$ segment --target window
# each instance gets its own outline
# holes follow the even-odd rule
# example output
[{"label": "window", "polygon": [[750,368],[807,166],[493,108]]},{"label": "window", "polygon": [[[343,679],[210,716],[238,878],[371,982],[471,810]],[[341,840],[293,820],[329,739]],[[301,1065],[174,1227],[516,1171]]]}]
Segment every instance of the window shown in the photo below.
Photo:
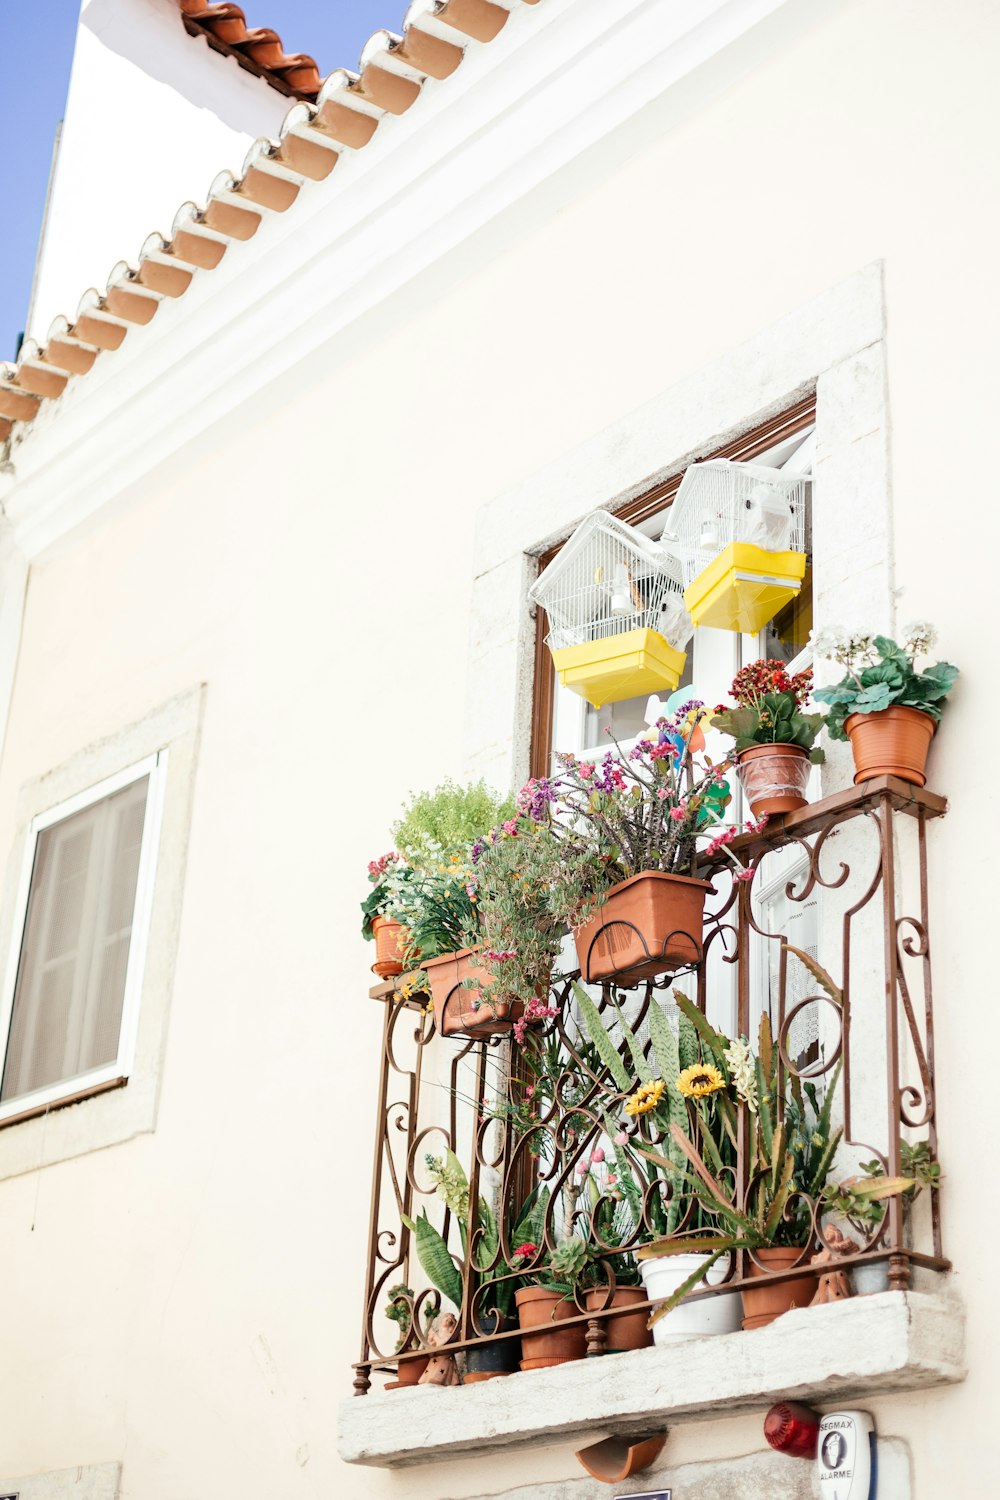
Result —
[{"label": "window", "polygon": [[0,1121],[126,1081],[131,1066],[152,890],[166,752],[161,752],[34,818],[30,827],[15,932],[0,1018],[4,1052],[0,1100]]}]

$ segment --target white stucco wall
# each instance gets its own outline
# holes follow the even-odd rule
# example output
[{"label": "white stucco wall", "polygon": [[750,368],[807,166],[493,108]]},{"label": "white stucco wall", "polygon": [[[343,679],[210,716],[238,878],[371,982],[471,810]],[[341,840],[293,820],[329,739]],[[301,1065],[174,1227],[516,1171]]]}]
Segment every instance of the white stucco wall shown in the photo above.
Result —
[{"label": "white stucco wall", "polygon": [[[990,193],[1000,17],[988,0],[941,8],[926,0],[825,0],[794,6],[799,24],[765,60],[717,94],[650,105],[639,117],[429,274],[210,432],[176,451],[131,506],[33,566],[0,785],[0,852],[10,848],[21,786],[201,681],[207,685],[175,979],[156,1132],[0,1184],[0,1266],[9,1299],[0,1387],[9,1475],[122,1460],[124,1500],[200,1500],[208,1494],[447,1499],[572,1478],[579,1471],[565,1447],[392,1474],[344,1468],[335,1455],[334,1411],[357,1351],[378,1025],[355,919],[366,860],[381,849],[401,797],[463,767],[466,707],[476,701],[468,654],[476,512],[552,460],[872,262],[884,262],[894,558],[901,613],[935,617],[943,652],[965,672],[934,751],[932,782],[952,803],[930,838],[945,1245],[969,1311],[969,1381],[955,1388],[870,1402],[881,1429],[911,1445],[914,1500],[949,1490],[972,1495],[989,1469],[995,1320],[986,1164],[996,1137],[974,1067],[991,1037],[989,771],[985,753],[998,732],[990,632],[984,627],[997,525],[982,466],[994,400],[996,206]],[[760,1448],[760,1420],[740,1417],[676,1431],[657,1470]],[[965,506],[976,531],[959,557],[942,542],[942,524]]]},{"label": "white stucco wall", "polygon": [[261,135],[274,135],[292,100],[185,32],[174,0],[84,0],[27,333],[43,344],[51,321],[61,313],[72,319],[82,294],[92,286],[103,292],[112,268],[121,259],[135,260],[142,242],[155,230],[168,236],[176,209],[193,196],[202,201],[212,179],[223,167],[238,172],[250,143]]}]

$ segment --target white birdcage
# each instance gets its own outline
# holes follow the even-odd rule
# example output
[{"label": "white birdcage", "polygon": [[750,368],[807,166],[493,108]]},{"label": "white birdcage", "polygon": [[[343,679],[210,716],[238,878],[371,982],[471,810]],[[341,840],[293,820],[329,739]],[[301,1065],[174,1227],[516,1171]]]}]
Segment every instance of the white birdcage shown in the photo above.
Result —
[{"label": "white birdcage", "polygon": [[683,601],[680,568],[676,557],[650,538],[601,509],[586,517],[530,590],[531,599],[545,609],[551,628],[546,639],[562,683],[585,696],[595,707],[677,685],[685,662],[684,649],[694,629]]},{"label": "white birdcage", "polygon": [[682,571],[685,601],[695,624],[751,633],[759,631],[801,587],[806,563],[807,476],[751,463],[713,460],[689,466],[668,514],[661,542],[677,554]]}]

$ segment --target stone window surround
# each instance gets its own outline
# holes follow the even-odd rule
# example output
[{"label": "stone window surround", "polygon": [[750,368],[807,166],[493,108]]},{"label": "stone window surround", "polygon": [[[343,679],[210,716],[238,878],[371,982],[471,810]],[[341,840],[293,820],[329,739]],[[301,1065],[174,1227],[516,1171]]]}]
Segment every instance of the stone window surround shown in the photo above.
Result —
[{"label": "stone window surround", "polygon": [[0,909],[0,954],[6,955],[19,936],[15,931],[18,892],[31,823],[37,815],[166,747],[169,752],[147,945],[140,997],[135,1056],[126,1084],[96,1092],[73,1103],[54,1104],[41,1112],[7,1121],[0,1128],[0,1181],[112,1145],[154,1129],[179,929],[194,780],[205,692],[200,686],[165,703],[131,725],[77,752],[61,765],[25,784],[18,797],[15,836],[8,855]]},{"label": "stone window surround", "polygon": [[[888,632],[894,623],[894,580],[882,263],[876,261],[679,382],[484,506],[477,517],[465,735],[467,773],[502,787],[521,784],[528,775],[534,663],[534,618],[527,596],[541,554],[566,538],[583,516],[600,505],[614,510],[703,454],[731,441],[815,392],[817,445],[813,474],[814,595],[818,615],[830,622],[859,616]],[[840,783],[850,751],[833,745],[826,775]]]}]

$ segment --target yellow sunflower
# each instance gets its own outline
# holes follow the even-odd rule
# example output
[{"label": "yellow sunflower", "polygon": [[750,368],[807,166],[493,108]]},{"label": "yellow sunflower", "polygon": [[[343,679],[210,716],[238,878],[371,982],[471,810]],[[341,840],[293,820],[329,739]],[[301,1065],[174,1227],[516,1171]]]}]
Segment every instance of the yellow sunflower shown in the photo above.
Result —
[{"label": "yellow sunflower", "polygon": [[696,1064],[686,1068],[678,1075],[677,1088],[684,1097],[693,1098],[705,1097],[725,1087],[725,1081],[720,1071],[713,1064]]},{"label": "yellow sunflower", "polygon": [[635,1116],[647,1113],[655,1108],[664,1094],[666,1085],[661,1078],[644,1084],[627,1100],[624,1107],[626,1113]]}]

